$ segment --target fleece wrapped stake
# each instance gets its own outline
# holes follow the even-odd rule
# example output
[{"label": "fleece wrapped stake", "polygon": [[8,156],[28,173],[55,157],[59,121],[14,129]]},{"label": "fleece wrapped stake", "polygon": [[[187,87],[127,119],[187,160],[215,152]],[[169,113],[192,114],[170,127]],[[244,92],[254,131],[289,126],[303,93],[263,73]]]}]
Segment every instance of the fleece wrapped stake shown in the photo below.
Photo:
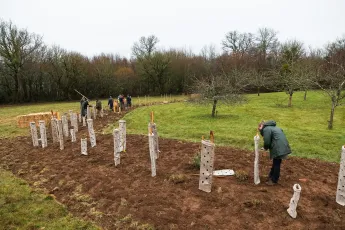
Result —
[{"label": "fleece wrapped stake", "polygon": [[336,202],[341,205],[344,206],[345,206],[345,146],[342,146],[341,158],[340,165],[339,173],[338,178],[338,183],[336,197]]},{"label": "fleece wrapped stake", "polygon": [[254,168],[254,182],[256,185],[260,183],[259,170],[259,143],[260,139],[259,135],[256,135],[254,138],[255,149],[255,153]]},{"label": "fleece wrapped stake", "polygon": [[68,137],[69,135],[68,120],[66,115],[63,115],[61,116],[63,128],[63,133],[65,137]]},{"label": "fleece wrapped stake", "polygon": [[84,155],[88,155],[87,150],[87,138],[81,138],[81,154]]},{"label": "fleece wrapped stake", "polygon": [[203,140],[202,141],[201,155],[200,170],[199,189],[206,192],[211,192],[212,182],[213,173],[214,159],[214,151],[215,145],[211,141]]},{"label": "fleece wrapped stake", "polygon": [[60,150],[63,150],[64,148],[64,144],[63,133],[62,122],[61,120],[57,120],[58,133],[58,137],[60,145]]},{"label": "fleece wrapped stake", "polygon": [[120,151],[121,151],[125,152],[126,150],[126,121],[124,120],[119,120],[120,137]]},{"label": "fleece wrapped stake", "polygon": [[157,128],[155,123],[151,123],[151,121],[148,125],[148,129],[150,133],[150,129],[154,135],[154,144],[155,158],[158,159],[159,155],[158,137],[158,135]]},{"label": "fleece wrapped stake", "polygon": [[57,124],[57,120],[56,118],[52,118],[51,121],[52,134],[53,142],[54,143],[58,142],[58,131]]}]

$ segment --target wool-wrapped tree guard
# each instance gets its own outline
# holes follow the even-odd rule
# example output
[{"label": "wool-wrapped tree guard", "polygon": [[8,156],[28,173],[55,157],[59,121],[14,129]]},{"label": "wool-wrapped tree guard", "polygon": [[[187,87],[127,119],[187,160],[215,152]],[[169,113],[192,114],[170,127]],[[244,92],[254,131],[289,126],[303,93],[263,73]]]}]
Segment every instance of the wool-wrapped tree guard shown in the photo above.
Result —
[{"label": "wool-wrapped tree guard", "polygon": [[36,124],[35,122],[30,122],[30,130],[32,138],[33,146],[36,147],[38,146],[38,138]]},{"label": "wool-wrapped tree guard", "polygon": [[96,138],[93,126],[93,121],[92,119],[88,119],[87,121],[88,125],[89,138],[90,138],[91,147],[95,147],[96,145]]},{"label": "wool-wrapped tree guard", "polygon": [[126,121],[124,120],[119,120],[120,137],[120,151],[121,151],[125,152],[126,150]]},{"label": "wool-wrapped tree guard", "polygon": [[40,133],[40,138],[42,146],[42,148],[48,147],[47,146],[47,139],[46,130],[45,121],[41,120],[43,121],[39,121]]},{"label": "wool-wrapped tree guard", "polygon": [[254,168],[254,182],[256,185],[260,183],[259,168],[259,144],[260,138],[258,134],[255,136],[254,137],[255,151]]},{"label": "wool-wrapped tree guard", "polygon": [[115,166],[119,165],[120,163],[120,152],[121,154],[120,145],[120,130],[118,129],[114,129],[113,132],[114,149],[114,158]]},{"label": "wool-wrapped tree guard", "polygon": [[83,118],[82,116],[83,127],[86,127],[86,120],[85,115]]},{"label": "wool-wrapped tree guard", "polygon": [[97,115],[96,111],[96,107],[94,105],[92,108],[93,115],[93,119],[96,119]]},{"label": "wool-wrapped tree guard", "polygon": [[341,159],[340,163],[340,167],[338,177],[338,181],[336,197],[336,202],[341,205],[344,206],[345,206],[345,146],[342,146]]},{"label": "wool-wrapped tree guard", "polygon": [[80,123],[82,122],[82,117],[80,113],[78,113],[79,124]]},{"label": "wool-wrapped tree guard", "polygon": [[206,192],[211,192],[213,175],[214,158],[214,154],[215,144],[210,141],[206,140],[202,140],[201,155],[200,170],[199,189]]},{"label": "wool-wrapped tree guard", "polygon": [[296,218],[297,216],[297,210],[296,212],[297,207],[300,197],[301,189],[302,189],[300,185],[299,184],[295,184],[293,187],[294,192],[293,196],[290,201],[289,208],[287,210],[288,214],[293,218]]}]

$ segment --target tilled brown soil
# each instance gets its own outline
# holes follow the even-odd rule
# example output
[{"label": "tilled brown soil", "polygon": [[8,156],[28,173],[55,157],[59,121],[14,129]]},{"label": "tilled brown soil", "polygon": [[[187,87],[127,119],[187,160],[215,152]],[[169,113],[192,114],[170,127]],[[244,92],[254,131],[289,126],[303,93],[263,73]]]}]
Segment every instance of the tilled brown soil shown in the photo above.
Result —
[{"label": "tilled brown soil", "polygon": [[[338,205],[335,201],[339,164],[291,157],[283,162],[280,185],[269,187],[264,184],[266,174],[269,170],[271,161],[261,157],[261,185],[253,185],[253,164],[254,156],[252,152],[225,147],[216,147],[215,169],[227,169],[242,170],[248,173],[248,180],[240,181],[234,177],[214,178],[212,192],[208,193],[198,190],[198,171],[191,164],[193,158],[200,148],[200,143],[189,143],[167,139],[160,139],[160,157],[157,162],[157,177],[151,177],[147,136],[127,135],[127,151],[121,154],[121,163],[119,167],[114,167],[113,140],[111,135],[103,135],[100,131],[105,125],[120,118],[116,115],[109,115],[107,118],[96,120],[94,126],[97,131],[97,146],[93,148],[88,146],[88,156],[81,156],[80,151],[80,136],[87,133],[86,127],[81,127],[77,135],[78,142],[73,144],[67,139],[65,143],[65,150],[60,151],[59,146],[48,139],[48,148],[33,148],[30,137],[0,140],[0,163],[2,168],[9,170],[28,181],[32,186],[40,188],[54,195],[58,201],[64,204],[74,215],[94,221],[105,229],[149,229],[153,227],[157,229],[345,229],[345,207]],[[292,186],[298,182],[302,187],[301,197],[297,208],[298,216],[293,220],[286,212],[293,191]],[[179,180],[170,179],[178,174]],[[307,178],[306,183],[298,180],[302,178]]]}]

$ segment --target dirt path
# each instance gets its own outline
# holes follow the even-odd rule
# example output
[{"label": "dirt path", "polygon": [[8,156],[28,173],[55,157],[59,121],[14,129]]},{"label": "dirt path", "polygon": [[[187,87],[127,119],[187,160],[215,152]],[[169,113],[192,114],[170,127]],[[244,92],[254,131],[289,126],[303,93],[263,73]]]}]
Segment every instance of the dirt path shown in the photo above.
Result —
[{"label": "dirt path", "polygon": [[[253,164],[254,156],[252,152],[223,147],[216,147],[215,169],[231,168],[235,170],[243,170],[248,173],[250,179],[240,182],[235,177],[215,178],[211,194],[198,190],[198,175],[199,171],[191,166],[192,157],[199,151],[199,144],[166,139],[160,139],[160,147],[161,153],[157,163],[157,177],[151,178],[147,136],[127,135],[127,152],[121,154],[121,165],[115,169],[113,157],[113,140],[111,135],[104,135],[97,133],[97,148],[88,147],[89,156],[81,156],[80,151],[80,135],[86,135],[86,127],[80,127],[77,144],[72,144],[68,139],[65,143],[65,150],[60,151],[58,145],[48,140],[48,149],[32,148],[31,137],[24,137],[8,140],[0,140],[0,167],[10,170],[20,177],[25,179],[33,186],[41,188],[53,194],[59,202],[64,203],[74,215],[92,220],[105,229],[150,229],[153,225],[155,229],[345,229],[345,208],[335,203],[335,197],[339,164],[296,158],[290,158],[282,163],[281,185],[271,187],[261,184],[256,187],[253,183]],[[300,183],[302,187],[301,197],[298,207],[298,216],[295,220],[289,217],[286,211],[293,192],[292,187],[296,183]],[[119,116],[110,115],[102,120],[96,120],[94,126],[99,131],[107,124],[119,119]],[[261,173],[266,175],[270,166],[270,161],[261,158]],[[168,178],[178,174],[185,175],[181,182],[176,184]],[[308,178],[308,182],[300,182],[299,178]],[[266,180],[262,175],[261,180]]]}]

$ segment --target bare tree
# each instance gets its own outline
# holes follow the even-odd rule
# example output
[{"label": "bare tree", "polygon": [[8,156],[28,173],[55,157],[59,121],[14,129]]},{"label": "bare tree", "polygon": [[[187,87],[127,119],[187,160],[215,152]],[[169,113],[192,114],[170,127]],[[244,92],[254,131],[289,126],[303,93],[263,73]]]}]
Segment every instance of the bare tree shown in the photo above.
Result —
[{"label": "bare tree", "polygon": [[345,91],[344,93],[345,83],[345,37],[335,41],[327,46],[327,56],[325,57],[324,64],[319,68],[317,76],[314,79],[314,83],[320,87],[331,99],[331,108],[330,117],[328,121],[328,129],[332,129],[333,127],[334,116],[336,107],[340,105],[345,97]]},{"label": "bare tree", "polygon": [[275,30],[267,28],[260,28],[256,36],[256,46],[260,55],[262,60],[266,60],[269,54],[277,51],[279,44],[277,36],[277,32]]},{"label": "bare tree", "polygon": [[3,60],[5,67],[9,69],[10,76],[14,79],[15,86],[13,102],[18,102],[23,101],[25,93],[25,81],[23,78],[21,71],[23,66],[34,52],[42,46],[42,37],[32,33],[30,33],[25,29],[19,29],[14,25],[10,22],[0,21],[0,56]]},{"label": "bare tree", "polygon": [[151,56],[152,53],[156,50],[156,46],[159,41],[157,37],[155,35],[151,35],[147,37],[144,37],[144,36],[139,39],[139,42],[135,42],[132,48],[132,52],[134,56],[138,59],[143,58],[146,56]]},{"label": "bare tree", "polygon": [[222,74],[210,75],[206,77],[200,78],[195,78],[193,89],[194,93],[200,94],[200,98],[195,102],[212,103],[212,109],[211,116],[215,117],[217,105],[219,100],[220,100],[226,103],[235,103],[244,100],[241,94],[245,88],[249,85],[249,78],[251,73],[245,70],[234,69],[228,72],[223,72]]},{"label": "bare tree", "polygon": [[224,51],[234,53],[238,53],[242,56],[251,50],[254,44],[254,35],[250,33],[240,33],[237,31],[230,31],[225,35],[225,39],[222,42],[222,46]]}]

